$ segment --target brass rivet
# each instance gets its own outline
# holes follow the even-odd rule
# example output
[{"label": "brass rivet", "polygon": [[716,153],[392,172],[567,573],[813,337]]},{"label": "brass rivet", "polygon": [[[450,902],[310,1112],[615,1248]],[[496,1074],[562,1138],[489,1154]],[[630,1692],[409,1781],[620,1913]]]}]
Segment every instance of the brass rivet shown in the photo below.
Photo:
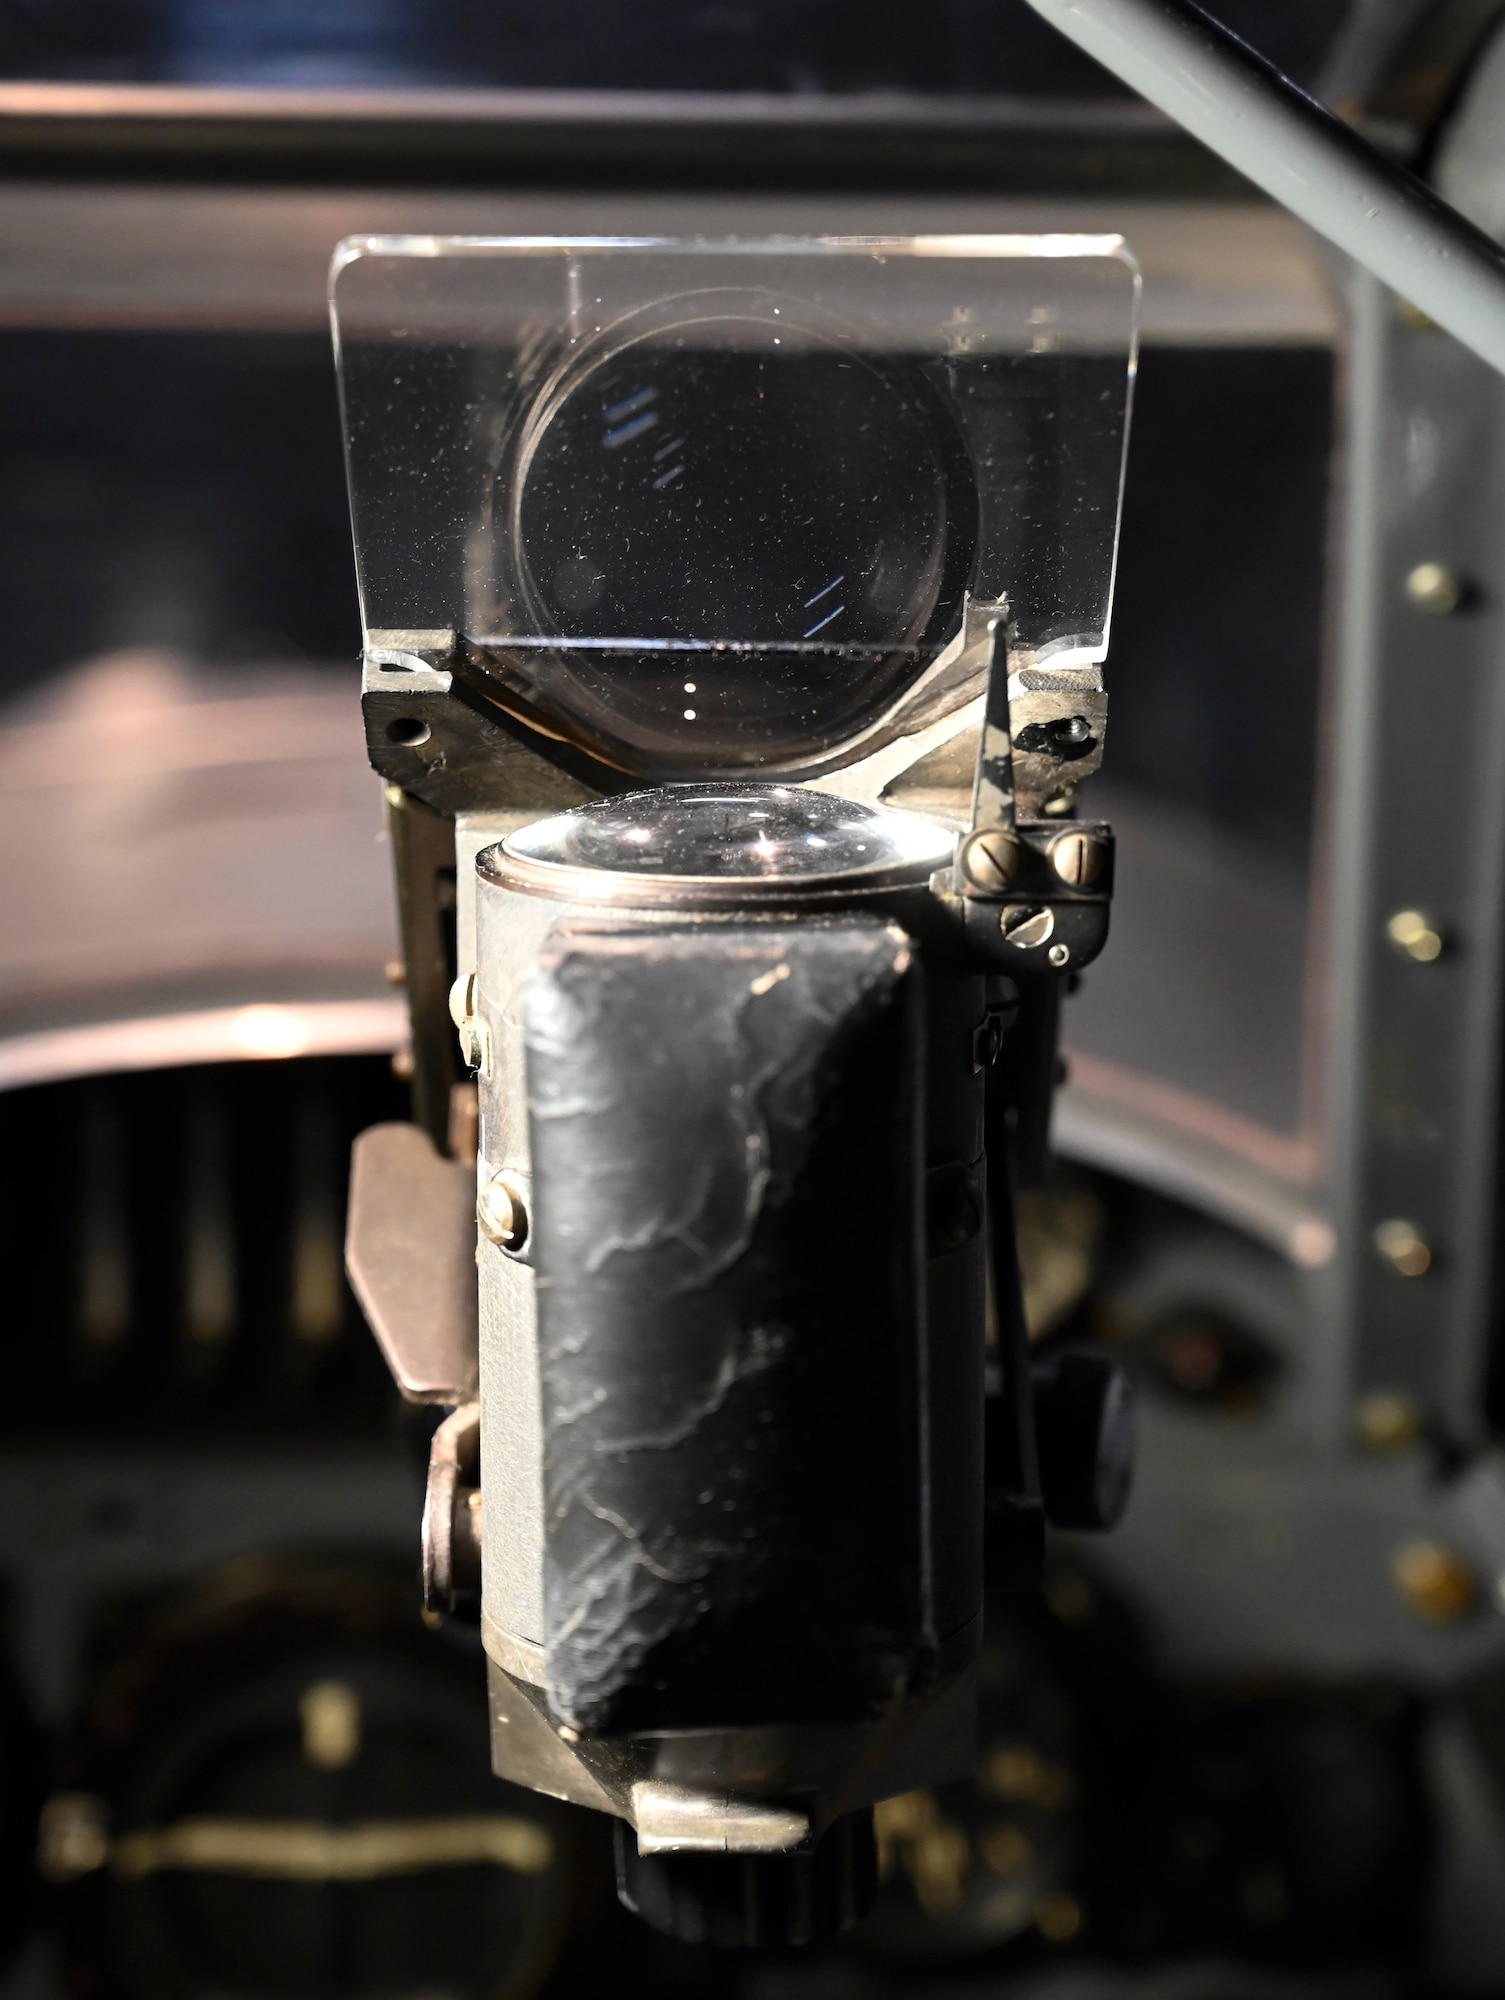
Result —
[{"label": "brass rivet", "polygon": [[1417,1225],[1403,1218],[1391,1218],[1381,1222],[1374,1230],[1373,1240],[1376,1251],[1401,1277],[1414,1278],[1424,1275],[1430,1268],[1433,1261],[1432,1249]]},{"label": "brass rivet", "polygon": [[1012,1821],[999,1821],[985,1828],[977,1843],[978,1853],[989,1871],[1005,1879],[1016,1879],[1027,1874],[1034,1863],[1034,1848],[1025,1832]]},{"label": "brass rivet", "polygon": [[44,1880],[55,1883],[67,1883],[105,1867],[110,1857],[109,1811],[104,1801],[90,1793],[63,1792],[53,1795],[42,1807],[38,1830],[37,1863]]},{"label": "brass rivet", "polygon": [[1042,1935],[1051,1942],[1065,1942],[1076,1935],[1082,1924],[1082,1909],[1076,1899],[1065,1892],[1053,1892],[1041,1897],[1035,1907],[1035,1922]]},{"label": "brass rivet", "polygon": [[1457,609],[1463,597],[1463,583],[1455,571],[1438,562],[1424,562],[1413,568],[1406,577],[1405,588],[1407,599],[1417,609],[1435,616],[1448,616]]},{"label": "brass rivet", "polygon": [[1437,923],[1423,912],[1413,909],[1404,909],[1393,915],[1386,924],[1386,934],[1389,941],[1401,955],[1417,963],[1432,963],[1441,956],[1444,945],[1443,935]]},{"label": "brass rivet", "polygon": [[1395,1583],[1405,1603],[1416,1616],[1437,1623],[1455,1623],[1473,1609],[1478,1600],[1478,1585],[1471,1567],[1457,1551],[1443,1543],[1420,1539],[1404,1543],[1396,1552],[1392,1563]]},{"label": "brass rivet", "polygon": [[331,1771],[345,1768],[358,1756],[361,1745],[361,1705],[358,1690],[343,1681],[331,1680],[314,1683],[304,1691],[299,1701],[303,1756],[320,1770]]},{"label": "brass rivet", "polygon": [[454,981],[449,991],[448,1004],[451,1018],[457,1029],[463,1029],[466,1022],[474,1013],[475,972],[460,974]]},{"label": "brass rivet", "polygon": [[527,1232],[527,1215],[521,1192],[515,1180],[502,1172],[492,1176],[479,1191],[476,1209],[477,1221],[482,1234],[487,1240],[504,1248],[515,1250],[521,1247]]},{"label": "brass rivet", "polygon": [[1399,1452],[1414,1443],[1421,1434],[1423,1419],[1421,1408],[1413,1397],[1393,1392],[1376,1392],[1364,1398],[1356,1411],[1355,1428],[1359,1442],[1367,1450],[1377,1453]]}]

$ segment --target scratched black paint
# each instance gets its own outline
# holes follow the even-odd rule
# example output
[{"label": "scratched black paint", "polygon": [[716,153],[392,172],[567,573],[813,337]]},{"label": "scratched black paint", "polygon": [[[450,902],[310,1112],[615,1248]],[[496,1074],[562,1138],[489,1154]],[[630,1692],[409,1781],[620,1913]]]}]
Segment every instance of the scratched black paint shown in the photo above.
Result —
[{"label": "scratched black paint", "polygon": [[545,952],[525,1000],[544,1434],[546,1650],[549,1704],[562,1719],[588,1731],[864,1719],[928,1677],[936,1647],[923,1545],[922,998],[907,939],[874,918],[824,924],[703,926],[640,934],[563,932]]}]

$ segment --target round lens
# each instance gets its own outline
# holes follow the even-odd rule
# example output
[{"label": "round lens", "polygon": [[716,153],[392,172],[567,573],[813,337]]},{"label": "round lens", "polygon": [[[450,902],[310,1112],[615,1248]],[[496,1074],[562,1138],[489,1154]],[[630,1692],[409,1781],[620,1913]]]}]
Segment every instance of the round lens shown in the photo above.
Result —
[{"label": "round lens", "polygon": [[518,462],[510,521],[514,561],[541,644],[528,668],[539,703],[631,753],[635,768],[664,771],[757,765],[820,754],[864,728],[921,672],[956,627],[976,540],[976,499],[967,454],[945,401],[918,364],[871,356],[800,323],[796,306],[690,316],[679,301],[674,321],[639,334],[562,383],[536,421]]},{"label": "round lens", "polygon": [[606,799],[538,823],[508,837],[503,849],[509,856],[550,865],[679,880],[753,881],[771,878],[808,882],[818,878],[848,878],[938,865],[950,856],[954,838],[947,831],[916,817],[795,788],[725,783],[678,785]]}]

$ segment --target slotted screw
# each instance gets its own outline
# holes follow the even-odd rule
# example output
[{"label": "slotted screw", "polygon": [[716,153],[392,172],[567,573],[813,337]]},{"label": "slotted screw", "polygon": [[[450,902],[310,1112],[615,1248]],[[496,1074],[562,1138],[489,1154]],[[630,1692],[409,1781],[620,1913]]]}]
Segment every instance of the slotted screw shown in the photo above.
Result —
[{"label": "slotted screw", "polygon": [[1100,838],[1084,830],[1073,830],[1059,836],[1050,846],[1050,859],[1055,872],[1062,882],[1073,888],[1089,888],[1101,875],[1105,858],[1105,848]]},{"label": "slotted screw", "polygon": [[996,891],[1005,888],[1017,873],[1019,862],[1019,843],[1013,835],[1002,829],[994,828],[979,831],[970,838],[963,851],[962,864],[967,877],[976,887],[985,891]]}]

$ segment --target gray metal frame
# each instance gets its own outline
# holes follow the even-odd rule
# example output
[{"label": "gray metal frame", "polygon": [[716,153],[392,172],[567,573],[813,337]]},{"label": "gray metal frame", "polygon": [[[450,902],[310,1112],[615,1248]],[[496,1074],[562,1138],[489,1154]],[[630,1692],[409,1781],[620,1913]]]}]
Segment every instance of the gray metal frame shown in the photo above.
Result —
[{"label": "gray metal frame", "polygon": [[[1328,1346],[1336,1376],[1324,1386],[1322,1428],[1336,1436],[1352,1421],[1343,1399],[1386,1390],[1415,1400],[1457,1444],[1477,1447],[1486,1439],[1482,1394],[1495,1312],[1502,955],[1505,951],[1505,551],[1505,384],[1468,352],[1406,312],[1368,275],[1353,278],[1344,522],[1342,627],[1337,697],[1329,723],[1335,767],[1326,945],[1332,1196],[1338,1240]],[[1442,947],[1437,957],[1414,959],[1386,933],[1389,921],[1405,910],[1425,915]],[[1406,1275],[1375,1241],[1377,1229],[1411,1222],[1427,1268]],[[1429,609],[1408,599],[1407,580],[1429,563],[1453,578],[1459,602],[1449,611],[1443,591]]]}]

